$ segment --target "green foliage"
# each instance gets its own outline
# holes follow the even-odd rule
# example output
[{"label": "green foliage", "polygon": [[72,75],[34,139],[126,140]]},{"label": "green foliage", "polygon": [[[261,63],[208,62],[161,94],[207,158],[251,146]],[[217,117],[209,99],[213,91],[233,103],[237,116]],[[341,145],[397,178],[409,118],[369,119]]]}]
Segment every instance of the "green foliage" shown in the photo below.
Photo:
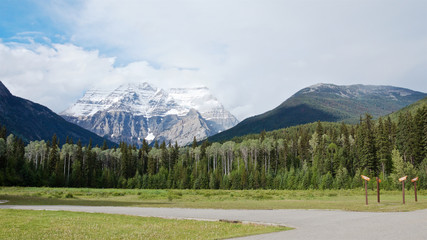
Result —
[{"label": "green foliage", "polygon": [[[12,135],[0,139],[0,185],[6,185],[96,187],[100,188],[157,189],[276,189],[302,190],[307,189],[346,189],[364,187],[360,175],[367,175],[373,179],[380,175],[385,189],[399,189],[397,179],[405,175],[411,178],[416,176],[420,178],[418,184],[420,189],[425,189],[427,184],[426,152],[427,146],[426,134],[427,128],[427,107],[422,107],[416,111],[414,116],[410,114],[400,115],[398,122],[393,122],[389,119],[374,121],[371,115],[367,114],[360,118],[359,124],[351,125],[340,123],[317,122],[269,132],[263,131],[258,134],[249,135],[221,144],[204,142],[199,146],[194,138],[193,146],[181,147],[163,142],[152,148],[144,141],[141,150],[122,142],[119,148],[93,148],[90,143],[84,148],[79,140],[75,145],[69,140],[63,146],[59,145],[58,139],[54,136],[51,142],[38,141],[30,142],[27,146],[18,138]],[[371,180],[368,187],[375,188],[374,184]]]},{"label": "green foliage", "polygon": [[320,189],[324,190],[327,189],[332,189],[333,187],[333,180],[332,175],[329,171],[326,175],[323,175],[322,180],[320,185]]}]

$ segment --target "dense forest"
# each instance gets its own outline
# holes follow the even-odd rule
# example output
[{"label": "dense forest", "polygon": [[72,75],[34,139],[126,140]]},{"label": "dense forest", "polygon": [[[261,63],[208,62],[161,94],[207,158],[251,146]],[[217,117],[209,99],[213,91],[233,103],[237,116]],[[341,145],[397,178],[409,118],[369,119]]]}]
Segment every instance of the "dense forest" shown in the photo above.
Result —
[{"label": "dense forest", "polygon": [[[408,112],[400,114],[397,121],[393,121],[388,117],[375,120],[368,114],[361,116],[359,124],[353,124],[319,122],[241,137],[222,143],[210,143],[206,141],[198,145],[196,138],[191,146],[180,147],[175,143],[156,143],[152,147],[145,141],[141,149],[122,142],[119,147],[111,148],[103,146],[82,145],[80,141],[75,144],[71,138],[61,144],[55,134],[50,141],[34,141],[26,145],[19,138],[7,133],[5,126],[0,129],[0,186],[55,186],[111,188],[153,188],[210,189],[340,189],[357,188],[363,186],[360,174],[382,179],[382,189],[396,189],[400,186],[397,178],[407,175],[411,178],[419,176],[418,188],[427,189],[427,107],[423,106],[414,113]],[[409,189],[413,184],[405,184]],[[374,181],[369,183],[373,187]]]}]

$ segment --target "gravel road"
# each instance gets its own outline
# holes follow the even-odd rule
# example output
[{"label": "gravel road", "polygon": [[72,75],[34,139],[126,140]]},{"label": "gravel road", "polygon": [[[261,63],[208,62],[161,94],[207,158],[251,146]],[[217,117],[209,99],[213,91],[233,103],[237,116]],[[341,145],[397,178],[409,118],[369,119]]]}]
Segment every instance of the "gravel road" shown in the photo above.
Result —
[{"label": "gravel road", "polygon": [[358,212],[353,212],[330,210],[234,210],[167,208],[110,207],[72,206],[30,206],[8,205],[0,205],[0,208],[7,209],[54,210],[58,210],[84,212],[90,212],[144,216],[149,216],[167,218],[186,219],[209,220],[227,220],[234,221],[253,222],[267,224],[277,224],[295,228],[295,230],[252,236],[238,239],[326,239],[330,240],[335,239],[356,239],[360,240],[375,239],[399,240],[406,239],[427,239],[427,209],[410,212],[384,213]]}]

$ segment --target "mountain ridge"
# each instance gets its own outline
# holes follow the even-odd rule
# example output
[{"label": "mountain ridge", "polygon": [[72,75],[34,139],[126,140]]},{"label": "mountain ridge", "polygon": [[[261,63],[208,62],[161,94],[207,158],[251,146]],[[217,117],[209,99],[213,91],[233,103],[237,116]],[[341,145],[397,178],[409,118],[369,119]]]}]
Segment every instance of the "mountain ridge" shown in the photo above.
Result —
[{"label": "mountain ridge", "polygon": [[[89,131],[66,121],[61,117],[46,107],[37,103],[12,95],[5,85],[0,81],[0,123],[6,126],[9,132],[21,138],[26,142],[37,140],[51,140],[53,135],[56,134],[61,141],[65,142],[67,136],[72,138],[75,142],[80,139],[83,144],[88,144],[91,138],[93,145],[102,145],[105,139],[100,137]],[[111,146],[116,145],[108,140],[107,143]]]},{"label": "mountain ridge", "polygon": [[302,124],[319,121],[330,121],[334,122],[341,121],[348,123],[356,123],[362,114],[367,113],[372,114],[375,118],[398,110],[426,96],[426,93],[419,92],[404,88],[389,86],[364,85],[360,84],[343,86],[331,84],[320,83],[302,89],[294,94],[275,108],[266,112],[246,119],[242,121],[234,127],[208,138],[209,141],[223,141],[231,139],[236,136],[240,136],[248,134],[257,133],[263,130],[269,131]]}]

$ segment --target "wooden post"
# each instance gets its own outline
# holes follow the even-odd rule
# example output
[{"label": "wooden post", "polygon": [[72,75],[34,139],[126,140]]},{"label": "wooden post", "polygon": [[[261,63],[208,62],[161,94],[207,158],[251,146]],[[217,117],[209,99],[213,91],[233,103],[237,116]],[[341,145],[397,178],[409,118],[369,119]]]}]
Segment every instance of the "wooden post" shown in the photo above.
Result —
[{"label": "wooden post", "polygon": [[405,192],[404,183],[407,177],[408,176],[405,176],[398,179],[400,180],[398,181],[402,182],[402,190],[403,204],[405,204]]},{"label": "wooden post", "polygon": [[365,191],[366,205],[368,205],[368,198],[367,185],[367,181],[371,180],[370,179],[369,177],[362,175],[361,176],[363,180],[364,178],[365,182]]},{"label": "wooden post", "polygon": [[365,191],[366,205],[368,205],[368,200],[367,185],[367,180],[365,180]]},{"label": "wooden post", "polygon": [[417,191],[416,182],[418,179],[418,177],[415,178],[410,181],[414,183],[414,188],[415,198],[415,202],[417,202]]},{"label": "wooden post", "polygon": [[414,180],[414,186],[415,198],[415,202],[417,202],[417,192],[416,183]]},{"label": "wooden post", "polygon": [[377,177],[376,177],[377,187],[377,202],[380,203],[380,190],[379,183],[382,181]]},{"label": "wooden post", "polygon": [[403,204],[405,204],[405,191],[404,182],[406,181],[402,181],[402,190],[403,200]]}]

